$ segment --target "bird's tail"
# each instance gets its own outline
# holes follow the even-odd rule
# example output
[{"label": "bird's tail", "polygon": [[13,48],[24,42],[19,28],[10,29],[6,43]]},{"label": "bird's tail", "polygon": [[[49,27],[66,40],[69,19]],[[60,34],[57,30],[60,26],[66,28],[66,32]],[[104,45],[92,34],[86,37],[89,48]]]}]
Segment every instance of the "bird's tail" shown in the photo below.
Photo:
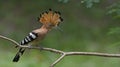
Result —
[{"label": "bird's tail", "polygon": [[20,48],[13,60],[13,62],[18,62],[21,55],[23,55],[23,54],[25,50],[25,48]]}]

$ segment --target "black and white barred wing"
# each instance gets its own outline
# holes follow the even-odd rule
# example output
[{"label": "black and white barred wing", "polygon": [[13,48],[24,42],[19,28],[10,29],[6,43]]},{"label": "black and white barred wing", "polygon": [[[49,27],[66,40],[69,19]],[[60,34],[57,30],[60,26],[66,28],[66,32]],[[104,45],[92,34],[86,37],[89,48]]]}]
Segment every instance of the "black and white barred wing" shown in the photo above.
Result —
[{"label": "black and white barred wing", "polygon": [[38,36],[38,34],[34,32],[30,32],[29,35],[24,38],[20,43],[22,45],[28,44],[29,43],[35,40]]}]

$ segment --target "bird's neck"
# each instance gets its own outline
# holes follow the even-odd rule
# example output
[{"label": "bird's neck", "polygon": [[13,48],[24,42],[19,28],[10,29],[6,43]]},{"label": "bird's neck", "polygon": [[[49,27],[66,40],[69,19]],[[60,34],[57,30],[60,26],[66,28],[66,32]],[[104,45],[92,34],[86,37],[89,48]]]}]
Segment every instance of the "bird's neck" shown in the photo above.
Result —
[{"label": "bird's neck", "polygon": [[44,24],[43,26],[42,26],[38,29],[37,29],[32,32],[37,32],[38,34],[43,35],[47,34],[51,29],[46,27]]},{"label": "bird's neck", "polygon": [[44,25],[43,25],[38,29],[35,31],[45,34],[47,34],[51,29],[48,28]]},{"label": "bird's neck", "polygon": [[49,31],[52,29],[49,27],[44,26],[46,25],[42,25],[40,29],[42,29],[48,32]]}]

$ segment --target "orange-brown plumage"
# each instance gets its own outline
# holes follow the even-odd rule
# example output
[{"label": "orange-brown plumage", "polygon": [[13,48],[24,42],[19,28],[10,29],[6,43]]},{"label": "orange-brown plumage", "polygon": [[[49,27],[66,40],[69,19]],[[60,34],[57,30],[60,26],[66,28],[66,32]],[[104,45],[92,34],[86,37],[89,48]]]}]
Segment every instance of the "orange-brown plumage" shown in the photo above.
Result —
[{"label": "orange-brown plumage", "polygon": [[42,13],[40,17],[39,18],[39,22],[42,23],[42,24],[47,26],[51,28],[52,27],[58,26],[58,25],[62,20],[60,13],[56,11],[52,11],[51,9],[47,12]]}]

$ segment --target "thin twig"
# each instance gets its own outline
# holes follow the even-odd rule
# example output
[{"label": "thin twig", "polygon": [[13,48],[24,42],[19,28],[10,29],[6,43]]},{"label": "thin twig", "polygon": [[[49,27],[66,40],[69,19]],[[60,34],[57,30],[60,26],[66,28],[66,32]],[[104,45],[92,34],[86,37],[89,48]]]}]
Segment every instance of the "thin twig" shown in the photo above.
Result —
[{"label": "thin twig", "polygon": [[14,40],[4,36],[0,35],[0,38],[4,39],[13,43],[14,45],[19,46],[19,43]]},{"label": "thin twig", "polygon": [[60,54],[61,54],[65,53],[63,51],[51,48],[49,48],[43,47],[42,50],[48,51]]},{"label": "thin twig", "polygon": [[53,67],[58,63],[66,56],[79,55],[93,56],[106,57],[111,57],[120,58],[120,54],[112,54],[106,53],[92,52],[66,52],[59,50],[51,48],[42,47],[41,49],[41,47],[29,46],[25,45],[27,46],[23,45],[20,45],[19,43],[12,39],[4,36],[0,35],[0,39],[1,37],[3,39],[11,42],[16,46],[24,48],[32,49],[36,49],[40,50],[49,51],[54,53],[61,54],[61,56],[49,66],[52,67]]},{"label": "thin twig", "polygon": [[118,58],[116,57],[120,58],[120,54],[114,54],[104,53],[92,52],[66,52],[67,57],[68,56],[75,55],[82,55],[91,56],[95,56],[108,57],[115,57]]},{"label": "thin twig", "polygon": [[50,65],[50,67],[53,67],[64,58],[66,54],[64,52],[64,54],[60,56],[57,60]]}]

